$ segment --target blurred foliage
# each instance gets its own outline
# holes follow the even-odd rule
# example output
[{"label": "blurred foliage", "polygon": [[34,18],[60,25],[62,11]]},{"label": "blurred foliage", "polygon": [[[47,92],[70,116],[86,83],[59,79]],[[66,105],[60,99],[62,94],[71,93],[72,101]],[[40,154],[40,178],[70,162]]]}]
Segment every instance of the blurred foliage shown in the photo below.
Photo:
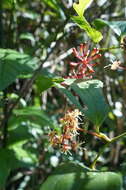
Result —
[{"label": "blurred foliage", "polygon": [[[48,134],[53,128],[60,133],[60,127],[59,120],[64,114],[66,110],[77,107],[83,111],[84,115],[81,126],[86,129],[93,130],[96,124],[102,124],[101,131],[111,138],[120,134],[125,131],[126,125],[126,71],[119,69],[110,71],[110,67],[104,67],[111,64],[116,60],[120,60],[123,66],[125,66],[126,58],[126,43],[122,44],[120,49],[120,44],[126,32],[126,2],[123,0],[101,0],[87,1],[87,6],[81,12],[79,20],[73,7],[74,0],[35,0],[31,1],[19,0],[1,0],[0,7],[0,190],[30,190],[28,189],[38,190],[41,185],[59,163],[66,161],[84,162],[88,167],[94,159],[99,149],[104,143],[88,134],[81,133],[78,138],[83,142],[82,149],[75,152],[71,155],[62,154],[58,149],[53,149],[48,142]],[[70,69],[68,62],[75,60],[71,53],[71,48],[75,47],[84,42],[88,42],[91,48],[96,47],[101,49],[102,56],[99,61],[100,63],[96,69],[94,76],[95,81],[103,82],[103,86],[104,98],[100,88],[95,88],[87,92],[85,86],[85,82],[79,83],[74,82],[70,87],[66,88],[60,84],[65,80],[70,82],[62,77],[67,77]],[[98,163],[97,168],[103,171],[109,170],[116,171],[120,171],[124,177],[124,190],[126,186],[126,136],[119,141],[106,148]],[[91,108],[86,111],[84,105],[86,101],[86,107]],[[119,48],[109,48],[115,46]],[[98,41],[99,44],[93,43]]]}]

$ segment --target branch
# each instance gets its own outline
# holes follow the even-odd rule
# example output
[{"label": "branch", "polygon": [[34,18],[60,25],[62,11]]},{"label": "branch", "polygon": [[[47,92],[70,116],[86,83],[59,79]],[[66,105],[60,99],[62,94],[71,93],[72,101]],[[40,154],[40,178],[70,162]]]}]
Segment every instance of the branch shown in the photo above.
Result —
[{"label": "branch", "polygon": [[103,153],[106,147],[118,140],[123,137],[126,136],[126,132],[124,132],[124,133],[115,137],[110,140],[110,142],[108,142],[103,146],[99,152],[91,165],[91,168],[94,169],[95,169],[96,163],[99,158]]}]

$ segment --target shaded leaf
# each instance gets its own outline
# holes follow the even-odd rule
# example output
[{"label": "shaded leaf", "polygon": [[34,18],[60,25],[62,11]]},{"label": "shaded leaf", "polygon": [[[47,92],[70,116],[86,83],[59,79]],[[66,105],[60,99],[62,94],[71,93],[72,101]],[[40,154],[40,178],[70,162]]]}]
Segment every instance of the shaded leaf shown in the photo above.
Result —
[{"label": "shaded leaf", "polygon": [[35,107],[26,107],[26,108],[15,110],[14,109],[14,113],[16,117],[17,118],[12,119],[14,120],[10,122],[14,122],[12,123],[16,122],[14,123],[18,122],[14,119],[18,118],[16,119],[20,118],[19,123],[22,119],[22,121],[26,120],[30,120],[31,122],[39,124],[41,126],[47,126],[54,127],[54,125],[52,121],[46,114],[46,113],[39,108]]},{"label": "shaded leaf", "polygon": [[45,3],[52,8],[57,11],[59,8],[58,4],[56,0],[43,0],[44,4]]},{"label": "shaded leaf", "polygon": [[119,36],[125,35],[126,33],[126,21],[108,21],[100,19],[96,19],[93,23],[97,28],[98,29],[100,29],[104,27],[104,26],[108,26]]},{"label": "shaded leaf", "polygon": [[16,51],[8,49],[0,49],[0,90],[2,90],[6,88],[8,86],[15,81],[15,79],[20,77],[21,75],[25,75],[33,73],[33,72],[37,67],[38,60],[37,58],[33,58],[28,55],[20,53]]},{"label": "shaded leaf", "polygon": [[10,145],[18,143],[18,142],[27,141],[33,137],[30,133],[27,126],[23,125],[21,125],[21,122],[19,126],[19,127],[16,128],[8,131],[8,135],[7,144],[9,147]]},{"label": "shaded leaf", "polygon": [[64,79],[62,78],[54,78],[50,77],[52,78],[42,75],[38,75],[36,81],[36,83],[38,90],[40,93],[48,89],[48,88],[52,87],[56,85],[56,83],[60,83],[64,81]]},{"label": "shaded leaf", "polygon": [[84,104],[85,104],[87,108],[86,107],[83,111],[86,116],[95,124],[93,125],[100,126],[102,124],[107,115],[109,110],[108,106],[105,101],[101,88],[103,87],[103,83],[101,81],[95,80],[90,80],[88,81],[82,82],[75,84],[77,83],[73,83],[73,85],[71,87],[79,96]]},{"label": "shaded leaf", "polygon": [[55,10],[55,14],[56,12],[58,17],[59,16],[65,19],[65,15],[60,5],[59,6],[59,1],[57,0],[41,0],[50,7]]},{"label": "shaded leaf", "polygon": [[5,0],[2,2],[3,6],[2,4],[3,8],[8,9],[12,9],[14,4],[16,3],[16,0]]},{"label": "shaded leaf", "polygon": [[78,109],[83,110],[83,108],[79,102],[76,98],[72,93],[71,91],[62,86],[63,85],[58,84],[57,86],[61,92],[61,93],[65,94],[68,99],[76,106],[77,106]]},{"label": "shaded leaf", "polygon": [[20,164],[15,155],[14,151],[9,149],[1,149],[0,152],[0,188],[3,188],[5,185],[7,178],[9,175],[11,170],[12,170],[19,167]]}]

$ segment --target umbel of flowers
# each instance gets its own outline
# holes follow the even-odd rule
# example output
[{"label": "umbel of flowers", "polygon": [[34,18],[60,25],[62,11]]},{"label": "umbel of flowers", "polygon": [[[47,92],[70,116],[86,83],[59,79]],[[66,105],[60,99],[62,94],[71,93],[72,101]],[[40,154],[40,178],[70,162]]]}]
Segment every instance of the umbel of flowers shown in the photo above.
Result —
[{"label": "umbel of flowers", "polygon": [[86,43],[83,44],[80,44],[79,49],[78,51],[76,48],[74,48],[72,49],[74,56],[79,60],[76,62],[72,62],[68,63],[70,64],[70,73],[68,77],[69,78],[86,78],[84,77],[92,78],[92,73],[93,73],[96,71],[92,68],[98,64],[98,62],[93,63],[94,61],[95,60],[101,57],[101,53],[100,55],[99,50],[98,48],[94,48],[91,52],[88,48],[88,44]]}]

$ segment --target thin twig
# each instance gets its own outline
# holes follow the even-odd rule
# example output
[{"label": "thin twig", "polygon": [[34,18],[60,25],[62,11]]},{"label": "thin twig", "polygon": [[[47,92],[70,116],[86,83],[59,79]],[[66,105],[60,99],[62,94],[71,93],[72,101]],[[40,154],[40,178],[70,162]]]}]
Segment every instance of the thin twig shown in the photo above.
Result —
[{"label": "thin twig", "polygon": [[99,48],[100,51],[107,51],[115,49],[121,49],[123,47],[119,46],[111,46],[113,47],[103,48]]}]

